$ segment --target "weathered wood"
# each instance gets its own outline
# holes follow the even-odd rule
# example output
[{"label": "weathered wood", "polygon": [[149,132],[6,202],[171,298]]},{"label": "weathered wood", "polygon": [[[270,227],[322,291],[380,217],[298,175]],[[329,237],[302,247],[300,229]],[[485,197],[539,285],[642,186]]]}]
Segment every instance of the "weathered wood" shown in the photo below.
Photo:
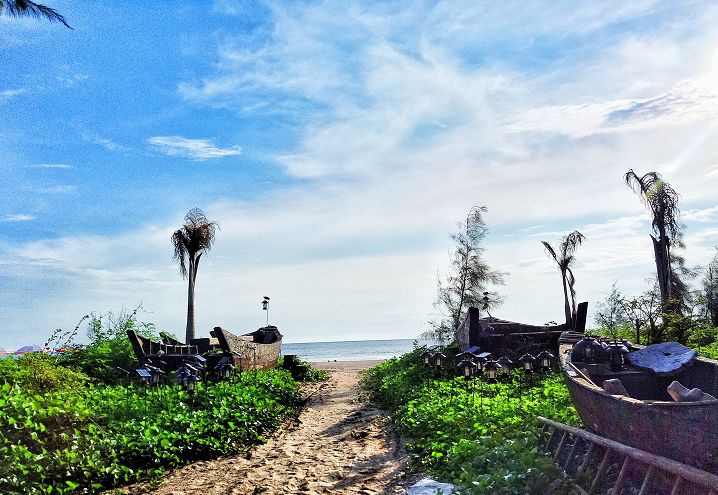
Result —
[{"label": "weathered wood", "polygon": [[592,483],[588,491],[589,493],[593,493],[598,487],[599,483],[603,480],[605,473],[608,468],[610,460],[612,453],[613,453],[611,449],[606,447],[602,460],[598,468]]},{"label": "weathered wood", "polygon": [[[621,455],[629,456],[633,459],[643,464],[650,465],[672,475],[678,476],[684,480],[702,487],[709,488],[718,487],[718,475],[681,463],[671,459],[653,454],[592,433],[578,428],[556,422],[539,416],[539,420],[558,430],[567,431],[573,435],[578,436],[596,445]],[[605,455],[602,462],[608,462]]]},{"label": "weathered wood", "polygon": [[638,495],[647,495],[647,490],[649,485],[653,478],[655,472],[655,468],[653,465],[649,465],[648,469],[645,476],[640,490]]},{"label": "weathered wood", "polygon": [[[214,332],[223,350],[234,357],[235,367],[242,370],[259,369],[268,369],[273,367],[276,363],[279,357],[281,349],[281,336],[275,327],[271,327],[265,332],[253,332],[249,334],[238,336],[227,330],[220,327],[215,327]],[[272,343],[255,342],[261,340],[266,340],[267,332],[276,332]]]},{"label": "weathered wood", "polygon": [[[697,402],[676,402],[671,400],[666,390],[672,379],[659,377],[631,366],[614,373],[607,364],[586,364],[590,377],[575,368],[571,360],[571,344],[561,344],[558,355],[562,365],[564,379],[575,407],[587,430],[598,435],[710,472],[718,472],[718,400],[709,400]],[[715,397],[718,372],[718,361],[698,357],[691,368],[685,369],[675,379],[689,387],[696,387]],[[595,384],[612,378],[620,379],[630,396],[612,395]]]}]

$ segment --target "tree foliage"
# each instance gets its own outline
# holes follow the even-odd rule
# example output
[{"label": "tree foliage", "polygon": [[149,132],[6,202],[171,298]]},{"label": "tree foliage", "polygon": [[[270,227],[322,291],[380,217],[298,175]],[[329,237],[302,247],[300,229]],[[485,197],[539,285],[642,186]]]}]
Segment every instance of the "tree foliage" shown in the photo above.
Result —
[{"label": "tree foliage", "polygon": [[630,321],[626,312],[625,300],[616,283],[614,282],[609,293],[604,301],[597,304],[597,309],[594,315],[594,319],[601,327],[607,331],[612,338],[618,337],[618,330],[623,327],[627,326]]},{"label": "tree foliage", "polygon": [[718,249],[713,258],[706,268],[702,282],[702,301],[705,315],[709,320],[711,325],[714,327],[718,326]]},{"label": "tree foliage", "polygon": [[562,237],[558,247],[558,251],[553,248],[547,241],[542,241],[546,251],[554,260],[557,264],[561,274],[564,294],[566,324],[575,329],[576,317],[576,304],[575,277],[571,268],[575,260],[574,252],[586,237],[576,230]]},{"label": "tree foliage", "polygon": [[202,254],[210,250],[215,240],[215,232],[219,227],[218,223],[209,221],[200,208],[193,208],[186,214],[184,225],[173,234],[171,239],[174,247],[174,258],[179,264],[181,277],[188,279],[188,302],[187,313],[186,342],[189,343],[195,336],[194,302],[195,282],[198,268]]},{"label": "tree foliage", "polygon": [[672,313],[680,313],[684,306],[685,299],[688,295],[688,288],[684,278],[690,274],[686,267],[683,259],[674,251],[683,247],[682,236],[684,227],[679,220],[680,211],[678,205],[680,195],[656,172],[649,172],[640,177],[631,169],[624,176],[625,183],[636,193],[651,212],[653,234],[651,234],[657,271],[657,278],[661,301],[665,312]]},{"label": "tree foliage", "polygon": [[0,0],[0,14],[3,13],[13,17],[27,16],[37,18],[45,18],[51,22],[60,22],[68,28],[73,29],[67,22],[63,15],[51,8],[28,0]]},{"label": "tree foliage", "polygon": [[[431,330],[425,335],[438,341],[445,341],[451,338],[455,329],[459,326],[469,307],[479,307],[488,311],[500,303],[500,298],[495,292],[489,292],[489,285],[502,285],[506,274],[492,269],[484,258],[485,249],[481,244],[489,232],[482,215],[488,211],[487,206],[474,206],[469,211],[466,222],[458,222],[458,231],[450,236],[455,246],[450,255],[450,266],[445,278],[438,277],[437,286],[437,300],[433,306],[441,316],[439,320],[430,322]],[[483,300],[486,295],[489,301]]]}]

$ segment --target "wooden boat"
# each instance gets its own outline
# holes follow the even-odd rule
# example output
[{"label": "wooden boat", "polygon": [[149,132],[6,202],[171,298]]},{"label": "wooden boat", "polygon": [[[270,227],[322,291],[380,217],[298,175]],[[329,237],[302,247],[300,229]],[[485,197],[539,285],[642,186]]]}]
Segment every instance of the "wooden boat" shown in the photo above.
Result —
[{"label": "wooden boat", "polygon": [[556,349],[560,335],[564,332],[570,330],[581,332],[585,330],[588,302],[583,302],[578,305],[576,328],[572,329],[568,324],[542,325],[532,325],[513,322],[493,317],[480,318],[479,308],[470,307],[464,320],[455,332],[455,336],[461,350],[465,351],[472,347],[477,346],[484,350],[493,352],[500,349],[511,349],[522,343],[529,342],[539,344]]},{"label": "wooden boat", "polygon": [[194,339],[187,345],[166,334],[161,335],[162,341],[158,342],[143,336],[132,330],[127,330],[127,334],[140,365],[149,364],[160,367],[167,372],[174,371],[186,361],[191,359],[195,356],[202,356],[207,362],[208,369],[212,369],[222,357],[228,356],[232,357],[236,370],[265,369],[273,368],[280,356],[282,336],[276,326],[267,326],[246,334],[238,336],[227,330],[217,326],[211,333],[212,338],[202,338]]},{"label": "wooden boat", "polygon": [[[674,380],[689,388],[697,388],[715,397],[718,393],[718,361],[698,357],[675,369],[673,373],[658,373],[633,365],[630,352],[627,363],[615,371],[606,363],[573,362],[578,358],[572,356],[573,347],[584,335],[568,332],[560,337],[559,354],[564,378],[573,402],[585,428],[589,431],[606,438],[713,473],[718,475],[718,401],[712,397],[697,402],[677,402],[672,399],[667,390]],[[610,386],[605,380],[618,379],[625,395]],[[640,346],[633,346],[629,351],[634,352],[641,350]]]},{"label": "wooden boat", "polygon": [[212,333],[217,339],[223,350],[234,357],[235,367],[242,370],[259,369],[268,369],[274,367],[280,355],[281,349],[282,336],[276,326],[269,325],[253,332],[238,336],[220,327],[215,327]]}]

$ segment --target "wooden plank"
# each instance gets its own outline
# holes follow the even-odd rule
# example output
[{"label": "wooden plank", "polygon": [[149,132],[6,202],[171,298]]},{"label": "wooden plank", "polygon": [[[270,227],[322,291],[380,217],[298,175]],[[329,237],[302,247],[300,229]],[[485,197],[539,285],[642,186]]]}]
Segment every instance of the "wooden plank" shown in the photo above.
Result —
[{"label": "wooden plank", "polygon": [[573,445],[563,465],[563,468],[567,473],[570,468],[571,461],[574,459],[576,452],[581,442],[580,436],[575,438]]},{"label": "wooden plank", "polygon": [[603,480],[605,473],[609,465],[610,458],[613,452],[610,448],[606,448],[603,458],[598,468],[595,476],[591,485],[589,489],[589,493],[593,493],[598,487],[599,483]]},{"label": "wooden plank", "polygon": [[625,456],[622,466],[611,493],[616,495],[620,494],[626,479],[631,460],[630,456]]},{"label": "wooden plank", "polygon": [[718,475],[710,473],[664,457],[649,453],[577,428],[559,423],[539,416],[539,420],[547,423],[557,429],[568,431],[572,434],[594,443],[604,448],[613,450],[622,455],[627,455],[640,462],[649,465],[653,465],[659,469],[673,475],[680,476],[684,480],[702,487],[709,488],[718,487]]},{"label": "wooden plank", "polygon": [[564,432],[556,450],[554,453],[553,458],[554,461],[558,461],[560,458],[560,456],[567,439],[570,435],[568,432]]},{"label": "wooden plank", "polygon": [[671,495],[680,495],[682,488],[683,482],[683,478],[679,477],[681,476],[676,476],[676,478],[671,491]]},{"label": "wooden plank", "polygon": [[576,479],[579,480],[582,475],[584,471],[588,466],[595,450],[597,446],[593,443],[591,441],[583,461],[579,467],[576,473]]},{"label": "wooden plank", "polygon": [[649,465],[648,469],[643,481],[641,488],[639,492],[639,495],[646,495],[648,487],[649,484],[653,477],[654,471],[655,473],[655,468],[653,465]]},{"label": "wooden plank", "polygon": [[553,428],[545,446],[544,445],[544,450],[547,454],[548,453],[552,451],[551,446],[554,436],[558,435],[558,430],[557,428]]}]

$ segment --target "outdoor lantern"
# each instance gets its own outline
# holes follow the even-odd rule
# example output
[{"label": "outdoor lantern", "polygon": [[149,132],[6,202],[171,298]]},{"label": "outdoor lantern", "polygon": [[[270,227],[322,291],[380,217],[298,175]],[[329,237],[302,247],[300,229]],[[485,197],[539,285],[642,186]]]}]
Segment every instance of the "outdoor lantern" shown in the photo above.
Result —
[{"label": "outdoor lantern", "polygon": [[424,351],[420,356],[423,364],[427,367],[430,366],[432,359],[432,353],[428,351]]},{"label": "outdoor lantern", "polygon": [[608,358],[612,371],[619,371],[626,362],[629,351],[622,343],[618,342],[614,342],[609,346],[608,353]]},{"label": "outdoor lantern", "polygon": [[541,352],[536,356],[536,361],[538,361],[538,365],[541,370],[546,371],[550,370],[551,363],[556,357],[548,351],[545,350]]},{"label": "outdoor lantern", "polygon": [[593,346],[594,340],[591,336],[585,336],[574,345],[571,354],[571,362],[592,362],[594,358],[594,350]]},{"label": "outdoor lantern", "polygon": [[479,370],[483,370],[485,364],[490,356],[490,353],[480,353],[479,355],[475,355],[473,359],[477,369]]},{"label": "outdoor lantern", "polygon": [[497,380],[499,372],[501,365],[496,361],[492,360],[488,360],[484,365],[485,375],[489,382],[494,382]]},{"label": "outdoor lantern", "polygon": [[433,359],[434,361],[433,363],[436,368],[441,368],[443,364],[443,360],[446,356],[441,353],[442,352],[438,352],[433,355]]},{"label": "outdoor lantern", "polygon": [[531,354],[527,353],[520,357],[519,361],[525,373],[532,373],[534,368],[535,358]]},{"label": "outdoor lantern", "polygon": [[457,365],[461,373],[465,380],[468,380],[473,376],[474,364],[471,360],[463,359]]},{"label": "outdoor lantern", "polygon": [[265,296],[263,297],[262,304],[263,310],[267,311],[268,310],[268,306],[270,299],[269,297]]},{"label": "outdoor lantern", "polygon": [[500,379],[508,379],[510,376],[510,369],[513,363],[509,358],[505,357],[501,357],[496,361],[500,366],[499,371],[498,369]]},{"label": "outdoor lantern", "polygon": [[187,392],[192,393],[194,392],[197,379],[195,375],[193,374],[188,374],[184,380],[184,386],[187,391]]},{"label": "outdoor lantern", "polygon": [[218,363],[213,370],[218,377],[222,379],[228,379],[231,377],[232,373],[235,368],[230,357],[226,356],[220,359]]}]

